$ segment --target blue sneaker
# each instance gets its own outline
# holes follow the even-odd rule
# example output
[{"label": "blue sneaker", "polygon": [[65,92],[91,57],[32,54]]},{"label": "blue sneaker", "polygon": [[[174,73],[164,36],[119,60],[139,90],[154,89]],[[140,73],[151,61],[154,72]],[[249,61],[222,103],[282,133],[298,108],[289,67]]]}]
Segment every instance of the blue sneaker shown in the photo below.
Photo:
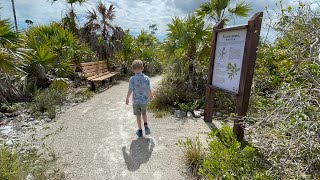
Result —
[{"label": "blue sneaker", "polygon": [[142,130],[138,130],[137,129],[136,134],[138,137],[142,137],[143,135]]},{"label": "blue sneaker", "polygon": [[151,134],[151,132],[149,128],[147,127],[145,127],[145,134],[147,135]]}]

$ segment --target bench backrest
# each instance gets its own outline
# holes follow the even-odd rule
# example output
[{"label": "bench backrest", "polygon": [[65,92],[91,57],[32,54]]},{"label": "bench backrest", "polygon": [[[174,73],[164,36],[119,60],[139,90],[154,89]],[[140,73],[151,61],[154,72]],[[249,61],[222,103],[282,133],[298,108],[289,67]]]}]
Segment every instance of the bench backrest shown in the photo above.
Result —
[{"label": "bench backrest", "polygon": [[86,78],[100,77],[101,76],[108,74],[108,69],[106,63],[107,62],[101,61],[95,61],[97,62],[93,62],[81,63],[81,67],[84,74]]}]

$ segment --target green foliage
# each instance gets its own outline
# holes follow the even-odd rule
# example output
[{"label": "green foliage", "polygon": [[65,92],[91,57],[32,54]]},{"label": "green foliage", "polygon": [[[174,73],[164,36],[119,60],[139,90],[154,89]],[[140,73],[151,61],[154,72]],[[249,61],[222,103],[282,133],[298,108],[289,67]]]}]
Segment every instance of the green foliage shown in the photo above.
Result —
[{"label": "green foliage", "polygon": [[155,93],[156,94],[156,98],[154,101],[154,106],[156,109],[163,110],[167,110],[171,107],[179,108],[179,104],[183,109],[191,110],[194,108],[202,107],[204,103],[203,94],[204,92],[198,91],[200,92],[191,92],[187,91],[187,85],[181,77],[176,76],[166,75],[161,82],[160,85]]},{"label": "green foliage", "polygon": [[0,47],[4,47],[10,45],[15,42],[17,41],[18,35],[13,29],[13,27],[10,22],[9,19],[0,19]]},{"label": "green foliage", "polygon": [[[167,38],[162,46],[163,52],[159,51],[162,56],[166,58],[161,63],[164,67],[166,76],[164,77],[163,81],[158,89],[156,103],[158,108],[163,109],[167,109],[170,107],[174,107],[186,110],[191,110],[202,106],[206,81],[204,78],[207,72],[208,58],[210,51],[209,44],[210,40],[210,31],[202,19],[192,15],[190,15],[185,18],[181,18],[177,17],[172,19],[172,21],[168,26]],[[196,100],[199,104],[193,107],[193,104]]]},{"label": "green foliage", "polygon": [[115,58],[116,58],[116,62],[117,64],[121,64],[126,70],[125,74],[129,72],[131,69],[131,65],[133,61],[133,60],[138,59],[142,60],[144,63],[144,68],[145,73],[150,74],[156,74],[160,72],[161,70],[161,66],[159,62],[159,52],[157,51],[160,51],[159,44],[154,34],[148,32],[144,30],[141,31],[139,35],[135,38],[130,34],[129,30],[127,30],[122,40],[122,49],[116,53]]},{"label": "green foliage", "polygon": [[86,99],[88,99],[94,96],[94,92],[90,89],[92,88],[81,88],[80,91],[78,91],[75,95],[75,97],[80,97]]},{"label": "green foliage", "polygon": [[185,111],[185,112],[190,111],[197,110],[200,106],[199,102],[197,101],[199,100],[194,100],[194,101],[186,103],[177,103],[178,106],[180,110]]},{"label": "green foliage", "polygon": [[119,64],[121,63],[125,63],[126,66],[129,67],[133,61],[133,60],[135,57],[134,52],[135,54],[135,48],[134,37],[131,35],[129,30],[126,30],[122,40],[122,49],[116,53],[115,57]]},{"label": "green foliage", "polygon": [[68,87],[69,89],[69,85],[68,82],[64,79],[56,79],[51,83],[50,87],[53,89],[55,89],[55,90],[64,92],[67,91]]},{"label": "green foliage", "polygon": [[156,118],[160,118],[164,117],[168,114],[167,110],[168,111],[167,109],[159,109],[157,106],[156,102],[154,100],[152,101],[148,104],[148,110],[149,110],[153,113]]},{"label": "green foliage", "polygon": [[209,145],[209,152],[204,148],[200,142],[199,137],[197,137],[193,142],[189,137],[185,141],[179,140],[177,144],[184,149],[183,155],[185,163],[192,172],[194,174],[198,174],[200,177],[208,179],[271,179],[266,173],[266,169],[260,165],[261,156],[260,158],[257,153],[255,148],[247,144],[239,142],[234,135],[232,128],[226,125],[225,125],[220,129],[211,131],[209,134],[208,147]]},{"label": "green foliage", "polygon": [[24,155],[20,154],[21,153],[14,152],[6,147],[0,146],[0,179],[5,180],[24,179],[26,178],[28,174],[32,174],[32,176],[36,179],[46,179],[45,174],[47,166],[46,162],[40,159],[38,156],[36,151],[32,151]]},{"label": "green foliage", "polygon": [[110,65],[109,60],[114,57],[115,53],[121,50],[122,46],[121,42],[124,35],[125,34],[122,28],[114,24],[114,20],[116,16],[115,10],[115,6],[112,4],[108,7],[105,3],[101,2],[97,2],[96,7],[91,10],[88,10],[86,17],[87,21],[84,26],[82,31],[82,35],[84,40],[91,45],[91,50],[96,51],[100,60],[106,60],[109,67]]},{"label": "green foliage", "polygon": [[22,42],[25,43],[26,48],[32,49],[33,51],[27,53],[26,59],[28,63],[34,63],[44,65],[51,65],[53,69],[58,68],[60,63],[62,63],[70,61],[74,61],[73,57],[70,57],[70,51],[78,47],[76,38],[68,31],[60,27],[56,24],[51,24],[44,26],[34,26],[28,29],[22,37]]},{"label": "green foliage", "polygon": [[76,63],[81,61],[79,49],[84,49],[76,43],[77,41],[73,34],[66,30],[60,27],[56,24],[52,24],[44,26],[35,26],[31,27],[22,35],[21,46],[26,49],[23,54],[24,60],[23,65],[23,69],[27,74],[27,81],[33,89],[35,85],[39,87],[46,87],[49,82],[49,75],[54,77],[63,78],[69,77],[73,71],[72,66],[71,67],[72,62]]},{"label": "green foliage", "polygon": [[17,67],[17,56],[15,44],[18,39],[18,34],[13,30],[13,26],[10,23],[8,19],[0,20],[0,102],[4,102],[11,101],[15,100],[21,97],[20,84],[19,86],[20,81],[14,81],[20,78],[18,78],[13,75],[21,73]]},{"label": "green foliage", "polygon": [[242,145],[236,138],[233,133],[233,129],[228,126],[224,126],[219,130],[213,130],[209,135],[210,141],[208,141],[210,150],[209,154],[205,159],[202,165],[199,169],[199,174],[209,179],[266,179],[263,169],[260,168],[258,160],[255,154],[255,148],[251,146],[247,145]]},{"label": "green foliage", "polygon": [[229,114],[235,112],[236,102],[236,98],[232,95],[228,93],[219,91],[217,91],[215,95],[215,111],[224,113],[225,114]]},{"label": "green foliage", "polygon": [[[61,22],[64,28],[66,28],[75,35],[78,34],[78,28],[76,23],[77,17],[74,10],[74,6],[75,4],[79,4],[80,6],[86,2],[86,0],[67,0],[66,3],[70,6],[69,8],[69,12],[67,13],[66,14],[64,18],[62,18],[62,22]],[[53,3],[60,0],[49,0]]]},{"label": "green foliage", "polygon": [[319,107],[320,70],[318,53],[319,45],[316,39],[319,35],[319,15],[313,11],[311,7],[314,3],[309,3],[302,1],[298,1],[296,6],[291,6],[285,7],[281,0],[278,6],[279,9],[274,10],[275,16],[279,17],[279,21],[271,25],[279,33],[279,37],[272,43],[262,43],[259,48],[255,72],[253,95],[251,99],[247,124],[247,138],[253,141],[255,145],[272,166],[270,173],[278,176],[284,179],[319,179],[319,157],[320,147],[319,134],[317,130],[320,126],[320,105]]},{"label": "green foliage", "polygon": [[5,103],[1,103],[0,106],[0,112],[8,113],[12,113],[22,109],[23,107],[24,106],[20,103],[9,104]]},{"label": "green foliage", "polygon": [[176,58],[180,59],[183,54],[185,59],[182,59],[184,63],[194,63],[193,61],[197,59],[197,55],[202,52],[202,48],[204,48],[207,41],[206,41],[209,35],[210,30],[205,25],[204,21],[192,15],[187,16],[189,17],[183,18],[175,17],[169,25],[168,23],[168,32],[166,41],[167,49],[169,55],[173,55],[174,59]]},{"label": "green foliage", "polygon": [[204,161],[205,157],[205,153],[201,143],[199,137],[195,137],[197,138],[193,141],[189,138],[185,138],[187,139],[185,141],[181,140],[178,140],[177,146],[178,145],[183,148],[184,152],[183,151],[183,156],[184,162],[192,172],[193,173],[195,174],[202,165],[202,164]]},{"label": "green foliage", "polygon": [[231,3],[231,0],[211,0],[203,3],[197,11],[196,11],[198,16],[202,18],[208,17],[208,18],[213,20],[216,22],[218,22],[222,20],[228,21],[232,18],[237,17],[244,17],[248,16],[248,12],[252,10],[250,4],[245,2],[245,0],[239,1],[241,2],[236,2],[234,7],[230,7]]},{"label": "green foliage", "polygon": [[56,109],[58,105],[62,104],[65,99],[66,95],[66,92],[56,90],[52,88],[48,88],[48,89],[41,90],[37,90],[34,96],[33,101],[31,104],[31,108],[34,115],[40,115],[45,112],[48,113],[49,118],[54,118],[56,114]]}]

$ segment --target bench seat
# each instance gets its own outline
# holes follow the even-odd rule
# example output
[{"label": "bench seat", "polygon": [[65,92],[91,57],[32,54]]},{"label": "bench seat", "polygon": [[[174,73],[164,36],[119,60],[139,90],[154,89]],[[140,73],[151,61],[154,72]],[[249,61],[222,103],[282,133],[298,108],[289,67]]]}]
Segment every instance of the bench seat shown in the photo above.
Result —
[{"label": "bench seat", "polygon": [[93,81],[102,81],[106,79],[110,78],[118,74],[117,72],[108,72],[107,74],[93,79],[90,80]]},{"label": "bench seat", "polygon": [[112,81],[112,77],[118,74],[119,73],[110,71],[109,70],[105,62],[103,61],[96,61],[98,62],[93,62],[81,63],[81,69],[86,79],[92,83],[92,88],[95,89],[95,82],[102,82],[107,79],[111,79],[109,80]]}]

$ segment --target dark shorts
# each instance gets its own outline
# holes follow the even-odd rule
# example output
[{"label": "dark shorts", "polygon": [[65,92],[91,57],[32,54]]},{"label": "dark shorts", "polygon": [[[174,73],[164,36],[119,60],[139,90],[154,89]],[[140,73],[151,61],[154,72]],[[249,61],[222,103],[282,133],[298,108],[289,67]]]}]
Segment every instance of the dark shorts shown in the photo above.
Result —
[{"label": "dark shorts", "polygon": [[146,114],[147,104],[133,104],[133,111],[134,115],[139,116],[142,114],[143,115],[145,115]]}]

